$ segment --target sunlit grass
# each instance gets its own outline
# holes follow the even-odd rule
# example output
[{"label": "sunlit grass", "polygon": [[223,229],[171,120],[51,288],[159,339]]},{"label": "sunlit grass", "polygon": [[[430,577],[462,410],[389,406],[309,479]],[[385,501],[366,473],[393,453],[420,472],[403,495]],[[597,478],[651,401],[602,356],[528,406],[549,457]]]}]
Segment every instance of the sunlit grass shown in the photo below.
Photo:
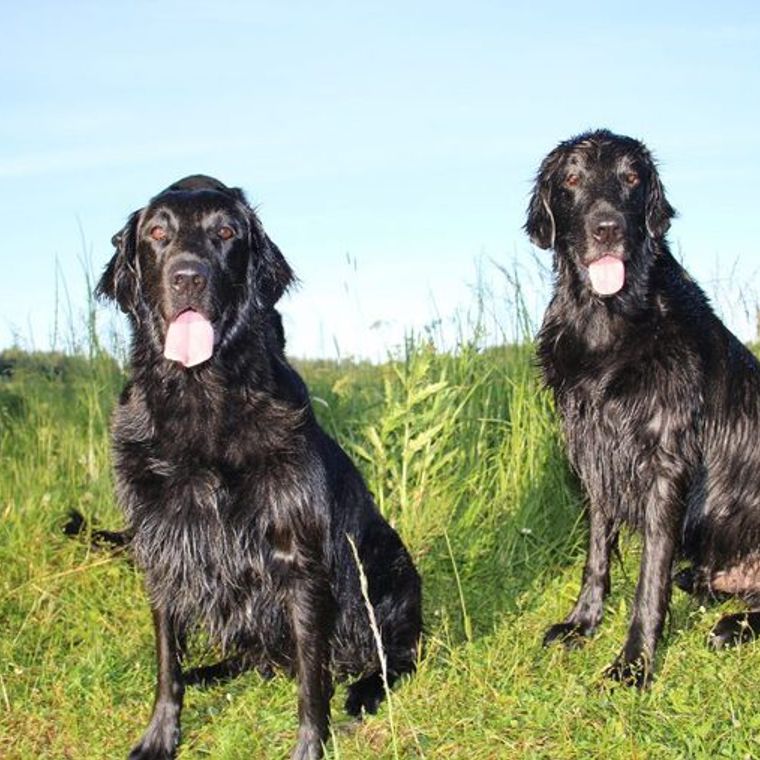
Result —
[{"label": "sunlit grass", "polygon": [[[760,645],[713,655],[705,646],[706,635],[721,610],[702,608],[676,591],[653,687],[646,693],[604,688],[600,676],[624,638],[640,550],[635,539],[623,544],[624,563],[615,567],[608,613],[599,635],[579,652],[538,646],[545,626],[566,614],[577,590],[583,558],[582,498],[563,458],[553,406],[538,382],[529,340],[498,348],[481,345],[477,324],[462,324],[459,344],[444,352],[425,337],[411,337],[395,358],[380,366],[359,363],[299,362],[322,422],[358,463],[385,516],[400,530],[423,575],[427,642],[417,675],[394,690],[392,725],[386,708],[360,725],[342,715],[343,687],[334,698],[334,739],[329,751],[337,758],[612,758],[743,758],[760,756],[755,675],[760,667]],[[59,528],[71,506],[115,529],[122,521],[113,503],[107,432],[109,414],[123,380],[117,364],[93,344],[80,359],[50,358],[48,374],[21,368],[0,383],[0,758],[123,758],[148,721],[154,684],[153,634],[140,576],[124,559],[91,552],[84,543],[63,539]],[[286,758],[296,735],[295,685],[281,676],[268,683],[251,672],[224,686],[187,692],[180,758]]]}]

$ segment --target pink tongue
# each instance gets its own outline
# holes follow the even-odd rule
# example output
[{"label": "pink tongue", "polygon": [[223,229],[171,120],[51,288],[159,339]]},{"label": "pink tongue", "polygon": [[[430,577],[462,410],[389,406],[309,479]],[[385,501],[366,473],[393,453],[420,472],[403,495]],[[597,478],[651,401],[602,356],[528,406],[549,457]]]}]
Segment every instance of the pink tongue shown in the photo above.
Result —
[{"label": "pink tongue", "polygon": [[607,255],[591,263],[588,268],[590,278],[593,289],[600,295],[610,295],[616,293],[623,287],[625,279],[625,264],[618,258],[611,255]]},{"label": "pink tongue", "polygon": [[191,309],[182,313],[169,325],[166,336],[164,352],[165,358],[182,363],[186,367],[194,366],[203,362],[210,358],[213,352],[214,336],[212,324],[201,314]]}]

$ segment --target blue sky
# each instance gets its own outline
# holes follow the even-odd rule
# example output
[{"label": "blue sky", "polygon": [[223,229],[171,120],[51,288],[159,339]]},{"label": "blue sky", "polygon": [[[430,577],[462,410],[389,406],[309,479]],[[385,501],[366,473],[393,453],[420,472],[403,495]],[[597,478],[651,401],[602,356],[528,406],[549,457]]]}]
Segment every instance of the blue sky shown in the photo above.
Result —
[{"label": "blue sky", "polygon": [[[0,295],[0,343],[47,348],[54,333],[57,270],[78,324],[84,304],[83,251],[98,272],[111,255],[110,237],[151,195],[181,176],[202,171],[246,190],[270,235],[281,247],[301,279],[301,287],[282,302],[292,355],[350,354],[378,358],[408,330],[472,304],[477,261],[482,261],[482,278],[501,296],[505,279],[493,262],[523,271],[531,307],[538,312],[546,292],[535,279],[534,253],[520,229],[532,178],[542,156],[560,140],[590,127],[603,126],[644,139],[658,158],[670,200],[680,212],[670,238],[688,268],[713,294],[730,327],[750,338],[758,289],[757,187],[760,170],[760,2],[519,3],[495,2],[278,3],[242,2],[30,2],[2,4],[0,11],[0,215],[3,274]],[[59,284],[59,321],[69,322]]]}]

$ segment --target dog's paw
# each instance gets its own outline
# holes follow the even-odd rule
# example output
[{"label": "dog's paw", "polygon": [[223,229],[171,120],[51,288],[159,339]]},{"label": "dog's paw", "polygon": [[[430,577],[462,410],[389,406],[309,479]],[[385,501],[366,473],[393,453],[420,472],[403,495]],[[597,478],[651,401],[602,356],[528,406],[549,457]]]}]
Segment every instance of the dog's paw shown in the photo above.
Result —
[{"label": "dog's paw", "polygon": [[131,751],[128,760],[173,760],[176,756],[176,751],[180,738],[180,731],[178,721],[167,718],[162,720],[162,713],[160,708],[153,718],[148,728],[138,744]]},{"label": "dog's paw", "polygon": [[717,650],[735,646],[755,640],[760,632],[760,613],[755,612],[737,613],[723,617],[715,626],[710,633],[709,644],[712,648]]},{"label": "dog's paw", "polygon": [[299,732],[298,742],[291,755],[290,760],[321,760],[323,757],[323,742],[316,732],[302,729]]},{"label": "dog's paw", "polygon": [[381,675],[376,673],[351,684],[348,688],[348,695],[345,704],[345,709],[348,714],[354,717],[361,717],[362,711],[368,714],[375,714],[385,696],[385,691]]},{"label": "dog's paw", "polygon": [[687,566],[677,571],[672,577],[672,581],[675,586],[684,592],[691,595],[697,593],[697,574],[693,567]]},{"label": "dog's paw", "polygon": [[127,760],[172,760],[176,757],[175,748],[170,749],[168,748],[148,744],[144,741],[142,741],[132,749]]},{"label": "dog's paw", "polygon": [[644,689],[651,683],[652,677],[651,668],[645,655],[629,659],[623,656],[618,657],[610,666],[606,668],[603,674],[605,678],[619,683],[623,685]]},{"label": "dog's paw", "polygon": [[71,537],[80,535],[86,531],[87,525],[85,518],[78,510],[72,508],[68,511],[67,520],[61,528],[64,535]]},{"label": "dog's paw", "polygon": [[579,624],[563,622],[553,625],[547,630],[543,637],[542,644],[545,647],[555,643],[560,643],[570,649],[580,647],[585,641],[585,639],[593,633],[593,629]]}]

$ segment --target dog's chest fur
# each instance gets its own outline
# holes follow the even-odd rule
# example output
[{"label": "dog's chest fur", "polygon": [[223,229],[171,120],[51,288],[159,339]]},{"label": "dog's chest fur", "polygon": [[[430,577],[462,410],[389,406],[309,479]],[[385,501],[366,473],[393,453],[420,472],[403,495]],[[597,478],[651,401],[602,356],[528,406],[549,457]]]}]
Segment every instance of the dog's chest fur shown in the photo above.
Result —
[{"label": "dog's chest fur", "polygon": [[[582,334],[568,330],[555,318],[550,307],[539,337],[539,357],[545,380],[554,392],[562,420],[569,458],[594,503],[635,527],[641,527],[644,511],[661,496],[660,490],[665,482],[688,478],[689,472],[680,472],[684,461],[697,462],[697,411],[700,401],[692,386],[700,371],[688,354],[673,353],[667,339],[660,340],[659,330],[668,329],[656,322],[630,326],[621,332],[619,323],[613,330],[606,327],[604,314]],[[605,343],[606,336],[616,335],[613,343]]]},{"label": "dog's chest fur", "polygon": [[[143,392],[133,387],[117,412],[114,428],[116,468],[120,501],[134,534],[132,545],[137,563],[144,571],[152,603],[170,609],[178,622],[190,626],[200,623],[223,648],[246,646],[276,659],[289,650],[284,604],[291,557],[287,534],[288,510],[306,498],[299,490],[294,462],[299,436],[289,429],[289,446],[255,445],[251,440],[264,435],[256,419],[274,413],[263,403],[242,403],[225,411],[223,420],[196,414],[184,414],[181,405],[162,412],[163,424],[173,426],[170,436],[159,425]],[[273,635],[285,640],[268,640]]]}]

